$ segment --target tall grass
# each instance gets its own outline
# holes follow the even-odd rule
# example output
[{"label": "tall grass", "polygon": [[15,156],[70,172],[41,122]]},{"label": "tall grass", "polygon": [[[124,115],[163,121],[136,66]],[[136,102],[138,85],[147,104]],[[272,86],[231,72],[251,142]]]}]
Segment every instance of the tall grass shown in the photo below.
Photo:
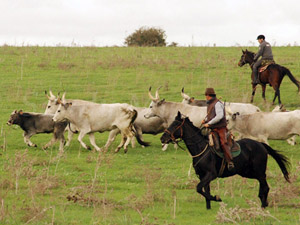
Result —
[{"label": "tall grass", "polygon": [[[7,224],[211,224],[229,222],[233,223],[264,224],[269,223],[300,224],[299,202],[300,198],[298,191],[300,186],[298,177],[300,157],[299,146],[289,146],[285,141],[270,141],[272,147],[281,150],[291,159],[293,184],[286,184],[274,159],[269,160],[267,173],[270,190],[269,201],[271,206],[265,211],[261,211],[258,195],[258,183],[252,180],[235,177],[213,181],[211,185],[211,192],[222,197],[224,204],[212,203],[212,210],[206,211],[204,198],[196,193],[196,186],[199,181],[193,172],[188,176],[191,160],[187,153],[181,150],[174,150],[172,146],[165,152],[161,151],[159,136],[145,135],[145,139],[152,142],[151,147],[130,149],[127,154],[109,152],[105,154],[82,149],[75,138],[63,155],[59,154],[57,144],[45,152],[40,147],[50,139],[50,135],[43,134],[32,137],[33,142],[37,143],[38,148],[29,148],[24,145],[21,128],[5,126],[10,114],[14,109],[37,112],[44,112],[47,100],[43,92],[50,89],[55,93],[67,91],[67,98],[87,100],[102,103],[124,102],[146,108],[150,102],[147,93],[149,86],[155,88],[162,86],[160,97],[170,101],[182,101],[180,91],[183,86],[186,93],[197,98],[202,98],[206,86],[214,87],[218,96],[227,101],[236,102],[249,102],[251,93],[250,67],[240,68],[236,66],[241,54],[241,48],[197,48],[135,48],[53,47],[18,47],[2,46],[0,50],[0,124],[1,128],[0,137],[0,224]],[[299,54],[300,47],[277,47],[273,49],[276,62],[289,68],[294,75],[300,79]],[[281,87],[282,102],[288,110],[298,108],[300,102],[296,86],[286,77]],[[271,103],[274,93],[268,86],[266,96],[268,103],[264,104],[258,87],[255,104],[265,110],[272,109]],[[96,141],[99,146],[105,145],[108,134],[96,134]],[[117,139],[111,149],[121,140]],[[256,47],[248,50],[257,51]]]}]

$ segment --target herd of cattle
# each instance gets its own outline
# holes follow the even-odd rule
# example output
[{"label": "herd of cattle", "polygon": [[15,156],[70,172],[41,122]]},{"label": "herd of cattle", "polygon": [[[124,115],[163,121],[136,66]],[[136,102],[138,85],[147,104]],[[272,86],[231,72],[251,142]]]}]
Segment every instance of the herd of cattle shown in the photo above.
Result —
[{"label": "herd of cattle", "polygon": [[[46,94],[48,101],[46,109],[44,113],[35,113],[19,111],[15,110],[11,115],[7,125],[17,124],[24,130],[24,142],[29,146],[37,146],[30,141],[30,137],[39,133],[53,133],[53,138],[42,148],[46,149],[59,140],[60,144],[59,150],[62,152],[65,145],[69,146],[74,133],[79,132],[78,140],[83,148],[89,149],[91,148],[82,141],[83,137],[88,134],[91,145],[98,151],[106,151],[115,139],[118,134],[121,133],[121,142],[115,150],[117,153],[123,146],[125,153],[130,142],[135,146],[135,137],[142,146],[146,146],[150,144],[143,141],[142,134],[151,134],[155,135],[164,131],[173,121],[178,111],[189,118],[195,126],[200,127],[202,121],[206,116],[207,112],[205,100],[196,100],[188,96],[182,88],[181,95],[183,98],[182,102],[168,102],[160,98],[157,89],[154,97],[151,95],[151,86],[148,93],[152,101],[149,108],[137,107],[124,103],[102,104],[81,100],[65,99],[65,92],[62,97],[56,96],[50,91],[50,95]],[[279,108],[275,108],[272,112],[263,112],[257,107],[251,104],[243,103],[235,103],[225,102],[226,117],[228,121],[228,129],[238,133],[240,138],[249,138],[266,143],[268,143],[268,139],[277,140],[287,140],[289,144],[295,145],[295,135],[300,135],[300,110],[296,110],[288,112]],[[96,144],[94,133],[110,131],[108,139],[105,145],[102,149]],[[68,138],[66,144],[64,134],[68,130]],[[162,149],[166,150],[167,144]]]}]

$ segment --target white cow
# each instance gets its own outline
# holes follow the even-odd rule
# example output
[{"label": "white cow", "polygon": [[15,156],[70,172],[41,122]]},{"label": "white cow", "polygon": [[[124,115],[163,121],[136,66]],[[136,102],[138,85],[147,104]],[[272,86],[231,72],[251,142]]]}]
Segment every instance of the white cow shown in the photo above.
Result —
[{"label": "white cow", "polygon": [[79,129],[79,133],[78,140],[85,149],[90,149],[81,139],[87,134],[89,134],[90,142],[95,148],[98,151],[102,150],[96,145],[94,134],[95,132],[114,131],[115,133],[111,132],[109,137],[105,146],[106,151],[115,138],[116,134],[121,130],[122,139],[120,144],[114,152],[118,152],[123,145],[124,147],[124,152],[127,153],[127,147],[130,141],[134,135],[132,128],[132,124],[136,118],[137,112],[133,107],[125,103],[121,104],[120,103],[112,104],[100,104],[72,105],[72,103],[65,103],[59,102],[60,104],[53,118],[54,121],[62,121],[67,120],[74,125]]},{"label": "white cow", "polygon": [[[145,119],[143,115],[147,112],[148,108],[134,107],[134,108],[138,113],[137,117],[133,124],[136,133],[136,137],[139,143],[143,146],[147,146],[150,144],[143,141],[142,133],[151,134],[157,134],[163,132],[166,127],[167,127],[165,123],[158,117],[154,117],[150,119]],[[59,106],[58,101],[59,97],[54,96],[50,90],[50,96],[48,96],[46,90],[45,92],[48,99],[48,103],[44,114],[54,114],[57,110]],[[72,103],[73,106],[80,105],[98,104],[96,103],[82,100],[66,99],[64,93],[60,101],[64,103]],[[69,146],[72,139],[74,133],[78,131],[78,129],[74,124],[70,123],[67,127],[68,133],[68,140],[65,146]],[[120,131],[119,132],[112,130],[110,134],[110,139],[114,139],[114,135],[117,135]],[[135,147],[135,142],[132,138],[132,147]]]},{"label": "white cow", "polygon": [[237,113],[233,114],[232,116],[227,118],[228,120],[228,128],[235,130],[241,134],[242,138],[250,138],[268,144],[268,139],[275,140],[285,140],[295,135],[300,135],[300,110],[296,110],[289,112],[258,112],[253,114],[245,115],[240,115]]},{"label": "white cow", "polygon": [[[49,91],[50,95],[51,96],[48,96],[46,90],[45,92],[47,99],[48,97],[48,102],[44,114],[55,114],[60,104],[59,105],[58,100],[65,104],[66,103],[72,103],[73,106],[86,105],[92,105],[96,104],[96,103],[88,101],[75,99],[77,100],[69,99],[67,101],[65,97],[66,93],[63,94],[61,98],[61,100],[59,96],[54,96],[51,90]],[[68,146],[69,146],[72,139],[73,135],[79,131],[73,123],[69,123],[66,129],[68,132],[68,137],[67,141],[65,145]]]},{"label": "white cow", "polygon": [[[262,111],[258,107],[252,104],[246,103],[239,103],[229,102],[225,102],[225,105],[229,107],[233,113],[239,112],[240,115],[249,114]],[[206,100],[200,100],[194,99],[194,98],[189,96],[185,93],[184,92],[184,88],[182,88],[181,95],[183,98],[182,103],[187,104],[194,106],[206,106]]]}]

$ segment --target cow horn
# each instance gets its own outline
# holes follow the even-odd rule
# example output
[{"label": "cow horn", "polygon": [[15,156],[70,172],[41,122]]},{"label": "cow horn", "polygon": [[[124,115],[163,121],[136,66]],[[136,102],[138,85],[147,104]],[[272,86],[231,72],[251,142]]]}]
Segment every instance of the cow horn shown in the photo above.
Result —
[{"label": "cow horn", "polygon": [[155,95],[157,100],[159,99],[159,95],[158,92],[161,88],[163,86],[159,86],[161,87],[157,88],[156,93]]},{"label": "cow horn", "polygon": [[159,99],[154,98],[151,93],[151,88],[153,87],[150,86],[148,93],[149,98],[154,101],[157,101]]},{"label": "cow horn", "polygon": [[48,99],[50,100],[51,99],[49,95],[48,97],[47,91],[45,89],[45,94]]},{"label": "cow horn", "polygon": [[183,87],[181,92],[181,96],[186,100],[189,100],[191,98],[186,94],[184,92],[184,87]]},{"label": "cow horn", "polygon": [[53,94],[51,90],[48,92],[50,93],[50,97],[55,99],[55,95]]},{"label": "cow horn", "polygon": [[62,99],[62,102],[65,102],[66,99],[65,98],[66,92],[64,92],[61,99]]}]

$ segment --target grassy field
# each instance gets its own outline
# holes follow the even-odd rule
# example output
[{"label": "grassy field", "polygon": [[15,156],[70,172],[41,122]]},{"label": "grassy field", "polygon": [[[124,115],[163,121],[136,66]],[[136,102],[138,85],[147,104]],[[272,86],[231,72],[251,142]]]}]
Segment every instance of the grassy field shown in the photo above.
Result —
[{"label": "grassy field", "polygon": [[[75,137],[71,144],[62,156],[58,154],[58,144],[44,152],[41,147],[52,137],[46,134],[36,135],[31,140],[39,146],[31,149],[24,144],[21,129],[16,126],[7,127],[6,123],[11,112],[15,109],[34,112],[44,112],[47,101],[43,91],[51,89],[55,93],[67,91],[66,98],[81,99],[102,103],[124,102],[141,107],[148,107],[150,101],[147,94],[150,85],[155,89],[161,85],[160,97],[170,101],[182,101],[180,91],[183,86],[186,93],[197,98],[203,98],[205,87],[214,87],[218,96],[227,101],[236,102],[249,102],[251,93],[250,68],[246,66],[242,68],[237,67],[242,48],[204,48],[104,48],[84,47],[80,48],[50,47],[16,47],[2,46],[0,50],[0,124],[1,128],[0,139],[0,224],[216,224],[225,222],[243,224],[300,224],[300,179],[298,175],[300,171],[300,145],[290,146],[284,141],[270,141],[270,145],[275,149],[281,150],[290,158],[292,165],[291,172],[292,184],[286,183],[277,164],[270,157],[267,173],[270,188],[268,209],[261,210],[258,195],[258,182],[237,176],[213,181],[210,188],[213,195],[219,194],[224,203],[212,203],[212,210],[206,210],[204,198],[195,192],[198,180],[192,168],[190,176],[191,157],[181,149],[175,150],[171,145],[166,152],[161,152],[160,136],[144,135],[145,140],[150,141],[152,146],[144,149],[139,146],[125,154],[121,151],[117,154],[110,152],[104,154],[86,150],[81,148]],[[273,50],[276,62],[288,68],[300,80],[300,47],[275,47]],[[294,84],[286,77],[281,86],[282,101],[287,109],[296,109],[300,104],[300,97]],[[254,103],[266,112],[274,107],[270,103],[275,93],[271,87],[267,87],[266,96],[268,103],[263,103],[261,96],[261,88],[258,88]],[[104,146],[108,133],[96,134],[96,141],[99,146]],[[115,148],[119,142],[119,137],[110,149]],[[84,138],[85,143],[89,143],[88,138]],[[258,48],[249,48],[254,52]]]}]

